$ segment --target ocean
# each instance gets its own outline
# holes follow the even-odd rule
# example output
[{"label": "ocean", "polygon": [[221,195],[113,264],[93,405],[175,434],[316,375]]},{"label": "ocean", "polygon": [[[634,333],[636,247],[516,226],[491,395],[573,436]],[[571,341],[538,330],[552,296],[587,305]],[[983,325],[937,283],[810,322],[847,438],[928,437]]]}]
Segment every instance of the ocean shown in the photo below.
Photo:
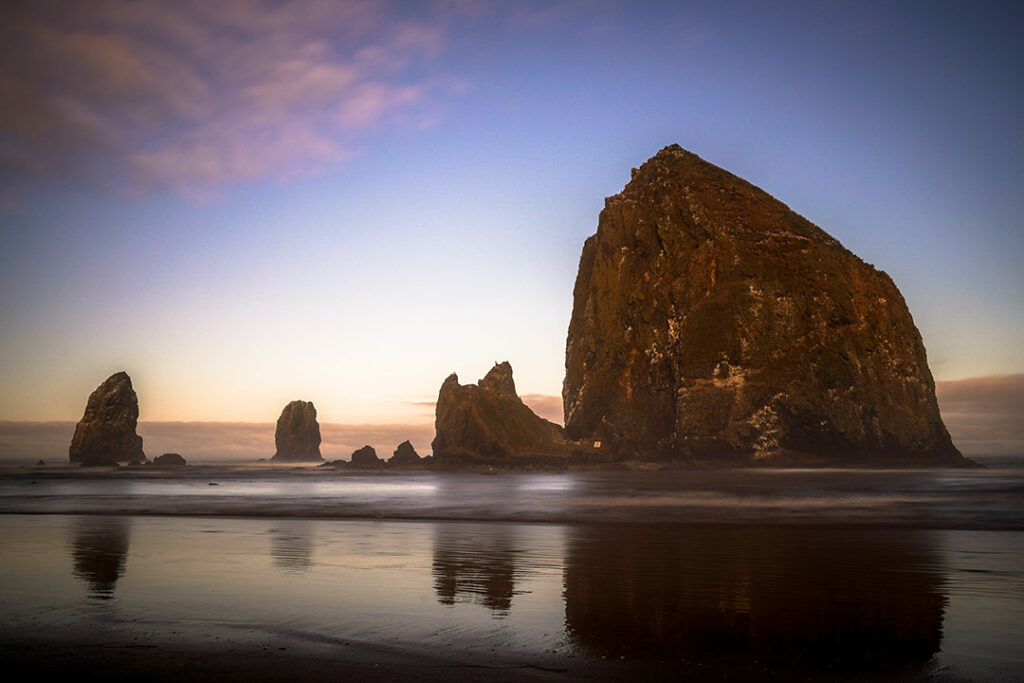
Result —
[{"label": "ocean", "polygon": [[377,680],[643,678],[744,679],[1024,680],[1024,468],[1012,460],[975,470],[703,470],[536,473],[360,472],[231,465],[195,466],[179,473],[141,468],[99,473],[67,468],[9,468],[1,472],[0,653],[15,667],[96,674],[107,679],[165,672],[189,679],[176,665],[191,662],[191,677],[288,679],[294,665]]}]

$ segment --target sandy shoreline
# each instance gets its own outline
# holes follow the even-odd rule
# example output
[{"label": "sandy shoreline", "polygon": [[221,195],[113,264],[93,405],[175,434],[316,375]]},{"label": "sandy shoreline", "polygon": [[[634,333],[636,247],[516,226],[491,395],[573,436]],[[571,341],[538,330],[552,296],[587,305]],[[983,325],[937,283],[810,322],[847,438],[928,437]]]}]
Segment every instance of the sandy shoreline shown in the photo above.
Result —
[{"label": "sandy shoreline", "polygon": [[738,665],[649,660],[609,660],[582,656],[532,659],[513,652],[495,652],[489,657],[453,652],[436,654],[358,642],[312,642],[285,635],[256,631],[221,633],[214,642],[205,644],[181,642],[150,644],[131,639],[99,639],[67,634],[45,639],[0,638],[0,652],[6,673],[20,680],[39,678],[56,680],[153,681],[268,681],[348,680],[369,681],[637,681],[678,680],[701,681],[797,681],[816,680],[945,681],[951,683],[980,679],[937,664],[897,671],[827,672],[754,665]]}]

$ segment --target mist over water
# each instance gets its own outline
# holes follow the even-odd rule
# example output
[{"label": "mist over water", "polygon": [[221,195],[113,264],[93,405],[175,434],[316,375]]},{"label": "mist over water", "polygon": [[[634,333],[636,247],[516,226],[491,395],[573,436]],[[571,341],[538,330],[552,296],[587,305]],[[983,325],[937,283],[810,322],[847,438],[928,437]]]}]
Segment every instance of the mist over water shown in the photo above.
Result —
[{"label": "mist over water", "polygon": [[190,468],[179,473],[135,469],[100,475],[79,470],[16,472],[0,477],[0,513],[30,513],[239,516],[297,518],[368,518],[617,523],[727,523],[894,526],[957,529],[1024,529],[1024,468],[916,470],[822,470],[800,469],[690,470],[651,472],[608,471],[548,473],[502,473],[491,477],[467,472],[339,472],[313,469],[285,470],[278,468]]}]

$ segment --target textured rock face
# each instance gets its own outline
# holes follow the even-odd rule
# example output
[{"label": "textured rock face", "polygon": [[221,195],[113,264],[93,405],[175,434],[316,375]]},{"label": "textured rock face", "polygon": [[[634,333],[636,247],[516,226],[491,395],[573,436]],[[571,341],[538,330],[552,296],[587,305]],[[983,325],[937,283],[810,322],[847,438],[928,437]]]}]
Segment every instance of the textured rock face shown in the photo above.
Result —
[{"label": "textured rock face", "polygon": [[366,445],[352,453],[349,468],[360,469],[380,469],[385,467],[385,462],[378,457],[373,447]]},{"label": "textured rock face", "polygon": [[398,445],[392,456],[387,463],[391,466],[413,466],[421,464],[422,460],[409,441],[407,440]]},{"label": "textured rock face", "polygon": [[621,193],[607,199],[596,233],[585,242],[574,292],[574,307],[567,338],[566,375],[563,391],[566,431],[570,437],[600,440],[623,457],[695,459],[722,462],[878,462],[934,464],[963,464],[940,418],[922,341],[902,296],[889,276],[857,258],[829,235],[759,189],[673,144],[644,164]]},{"label": "textured rock face", "polygon": [[187,462],[184,457],[177,453],[165,453],[153,459],[153,465],[159,467],[183,467],[187,465]]},{"label": "textured rock face", "polygon": [[69,462],[103,459],[119,462],[147,462],[142,447],[142,438],[136,434],[138,415],[138,400],[127,373],[119,372],[106,379],[89,397],[83,418],[77,424],[69,450]]},{"label": "textured rock face", "polygon": [[295,400],[285,406],[277,422],[275,436],[276,453],[271,460],[281,462],[320,462],[322,458],[320,451],[321,436],[315,407],[311,402]]},{"label": "textured rock face", "polygon": [[440,464],[461,464],[474,462],[503,463],[519,458],[543,456],[567,456],[570,448],[560,427],[535,415],[517,395],[510,365],[506,362],[495,365],[477,385],[460,385],[456,374],[450,375],[442,385],[436,406],[435,437],[432,446],[435,461]]}]

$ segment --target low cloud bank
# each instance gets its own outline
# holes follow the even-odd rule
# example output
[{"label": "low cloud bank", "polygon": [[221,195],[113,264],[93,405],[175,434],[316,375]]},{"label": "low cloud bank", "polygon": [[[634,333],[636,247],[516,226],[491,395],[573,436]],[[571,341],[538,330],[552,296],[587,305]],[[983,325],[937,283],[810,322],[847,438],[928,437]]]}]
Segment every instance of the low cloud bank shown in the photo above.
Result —
[{"label": "low cloud bank", "polygon": [[[1024,455],[1024,374],[1008,375],[935,382],[943,418],[956,445],[967,455]],[[178,452],[191,461],[254,460],[271,457],[274,452],[274,423],[202,422],[145,422],[139,425],[146,453],[151,457],[167,452]],[[429,453],[434,431],[433,423],[416,424],[354,425],[324,423],[320,426],[323,439],[321,451],[326,460],[348,459],[353,451],[365,445],[372,445],[381,457],[389,458],[398,443],[408,439],[422,456]],[[0,421],[0,460],[62,463],[68,460],[68,449],[75,426],[74,422],[22,422]],[[522,398],[538,415],[557,423],[563,422],[561,397],[541,394],[525,394]]]},{"label": "low cloud bank", "polygon": [[[199,422],[144,422],[139,424],[138,432],[143,437],[145,453],[151,458],[166,452],[181,453],[188,461],[255,460],[272,457],[275,451],[273,423]],[[348,459],[353,451],[365,445],[372,445],[383,459],[389,458],[398,444],[408,439],[421,455],[429,454],[434,432],[433,424],[405,425],[351,425],[326,423],[321,425],[322,442],[320,451],[326,460]],[[21,461],[34,462],[41,459],[50,464],[65,463],[68,459],[68,449],[75,426],[75,422],[20,422],[0,421],[0,461]]]},{"label": "low cloud bank", "polygon": [[1024,455],[1024,373],[936,382],[936,390],[942,417],[956,445],[967,455]]}]

